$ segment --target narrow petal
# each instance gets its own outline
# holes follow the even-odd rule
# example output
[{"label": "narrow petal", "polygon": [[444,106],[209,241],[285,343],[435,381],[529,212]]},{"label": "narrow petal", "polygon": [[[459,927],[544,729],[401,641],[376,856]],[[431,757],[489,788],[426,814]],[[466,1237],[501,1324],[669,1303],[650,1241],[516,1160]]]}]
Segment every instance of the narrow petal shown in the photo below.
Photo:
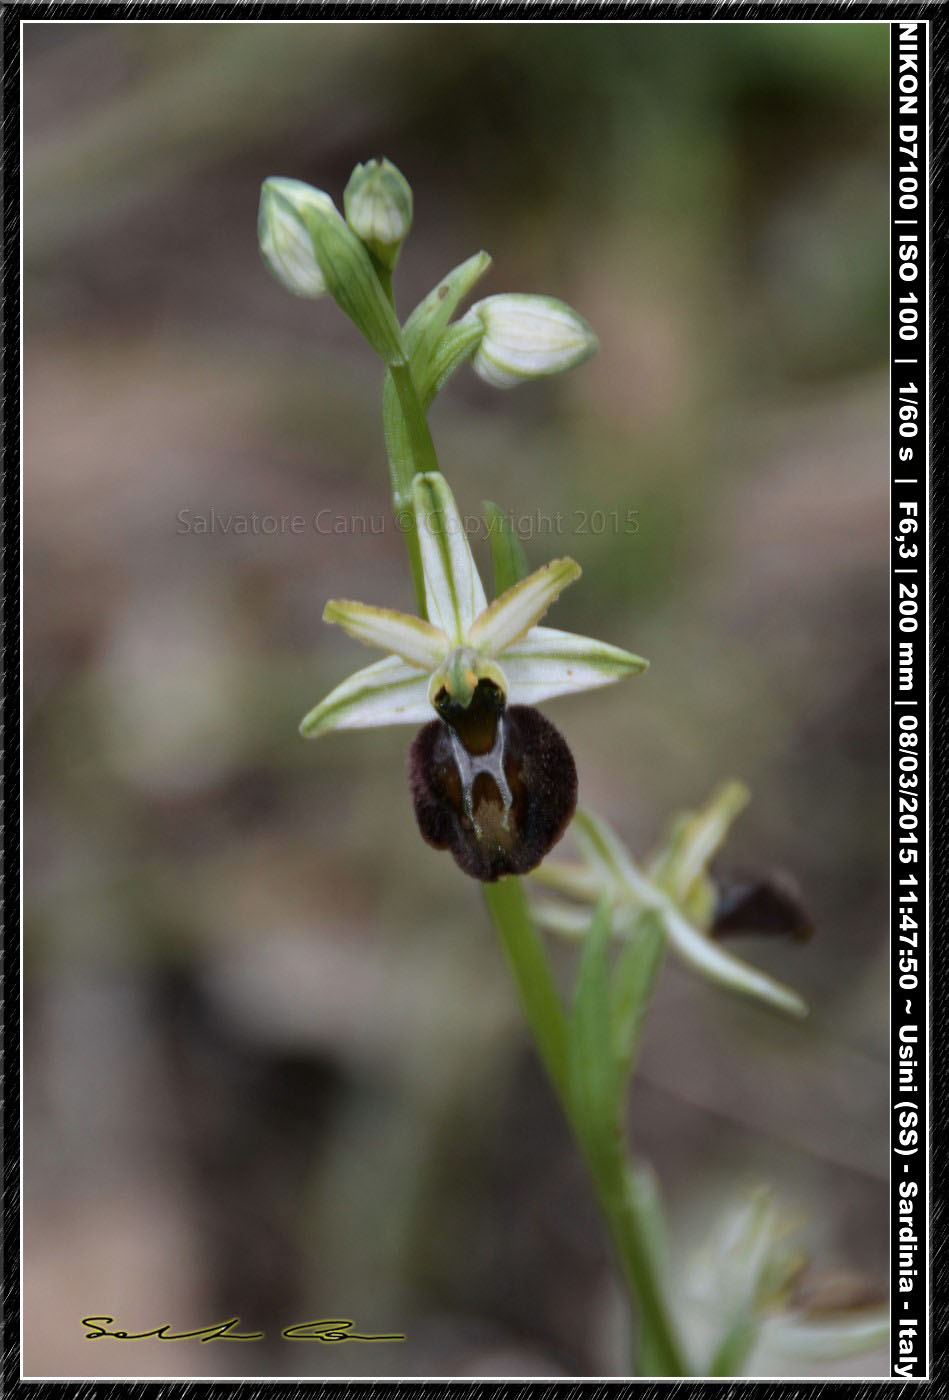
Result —
[{"label": "narrow petal", "polygon": [[414,616],[397,611],[344,600],[330,600],[324,609],[323,621],[341,625],[347,633],[365,644],[378,647],[399,657],[415,666],[423,667],[429,671],[443,660],[449,648],[449,638],[441,629]]},{"label": "narrow petal", "polygon": [[503,651],[503,666],[511,687],[510,699],[515,703],[535,704],[542,700],[564,694],[596,688],[645,670],[649,663],[637,655],[598,640],[555,629],[539,626],[531,629],[526,636]]},{"label": "narrow petal", "polygon": [[405,723],[418,724],[434,717],[427,695],[428,677],[417,668],[407,664],[394,655],[382,659],[348,677],[305,717],[300,726],[300,731],[306,738],[316,738],[333,729],[378,727]]},{"label": "narrow petal", "polygon": [[623,884],[631,897],[643,907],[655,909],[661,919],[670,942],[680,957],[702,975],[722,985],[764,1001],[794,1015],[807,1015],[806,1005],[798,995],[759,970],[728,952],[687,921],[668,897],[640,872],[611,828],[587,810],[577,810],[572,829],[578,844],[590,862],[611,880]]},{"label": "narrow petal", "polygon": [[496,655],[523,637],[547,610],[565,588],[579,577],[582,571],[573,559],[566,558],[552,561],[509,588],[497,598],[476,618],[469,631],[470,644],[491,655]]},{"label": "narrow petal", "polygon": [[430,621],[449,635],[456,645],[463,642],[474,619],[486,608],[487,600],[468,542],[463,522],[448,484],[439,472],[418,474],[413,483],[413,497],[425,579],[427,608]]}]

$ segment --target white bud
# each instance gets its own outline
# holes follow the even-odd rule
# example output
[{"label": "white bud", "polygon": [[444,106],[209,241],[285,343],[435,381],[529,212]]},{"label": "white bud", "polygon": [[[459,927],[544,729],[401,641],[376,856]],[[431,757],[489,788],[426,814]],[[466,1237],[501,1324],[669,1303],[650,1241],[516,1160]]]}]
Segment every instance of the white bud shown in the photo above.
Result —
[{"label": "white bud", "polygon": [[487,298],[476,304],[463,319],[463,324],[478,322],[483,326],[483,336],[471,362],[476,373],[495,388],[510,388],[525,380],[561,372],[582,362],[598,350],[598,341],[590,326],[578,313],[557,298],[528,294],[502,294]]},{"label": "white bud", "polygon": [[263,183],[259,210],[258,229],[261,252],[271,271],[285,287],[298,296],[313,298],[326,294],[327,285],[315,255],[312,238],[302,215],[307,208],[336,211],[332,199],[324,192],[301,181],[273,176]]},{"label": "white bud", "polygon": [[386,266],[393,268],[401,246],[411,227],[413,211],[412,189],[399,170],[388,159],[370,161],[356,166],[344,192],[344,207],[347,221],[352,229]]}]

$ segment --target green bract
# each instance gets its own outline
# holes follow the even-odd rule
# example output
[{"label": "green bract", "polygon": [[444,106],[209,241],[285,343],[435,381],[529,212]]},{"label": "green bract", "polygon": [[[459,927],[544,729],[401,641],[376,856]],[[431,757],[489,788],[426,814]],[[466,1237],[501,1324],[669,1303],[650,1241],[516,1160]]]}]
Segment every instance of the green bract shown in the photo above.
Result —
[{"label": "green bract", "polygon": [[534,572],[488,604],[453,495],[440,472],[417,475],[412,495],[424,577],[428,621],[389,609],[336,599],[326,605],[324,620],[340,625],[360,641],[389,651],[389,657],[350,676],[306,716],[301,725],[303,735],[314,738],[332,729],[419,722],[432,717],[435,696],[442,688],[464,705],[480,679],[491,679],[511,703],[531,704],[554,696],[599,687],[646,668],[644,659],[604,642],[536,624],[556,598],[582,571],[572,559],[555,560]]}]

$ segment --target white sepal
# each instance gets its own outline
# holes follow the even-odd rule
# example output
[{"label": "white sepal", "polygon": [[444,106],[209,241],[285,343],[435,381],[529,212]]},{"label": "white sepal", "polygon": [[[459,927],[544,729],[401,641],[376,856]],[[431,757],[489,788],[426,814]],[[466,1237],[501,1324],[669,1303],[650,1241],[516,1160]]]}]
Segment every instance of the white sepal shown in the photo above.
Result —
[{"label": "white sepal", "polygon": [[547,627],[532,627],[528,634],[503,652],[503,665],[511,688],[510,697],[513,703],[533,704],[560,695],[597,688],[646,669],[649,664],[643,658],[599,640]]},{"label": "white sepal", "polygon": [[432,718],[432,713],[428,698],[428,675],[392,655],[356,672],[339,685],[302,720],[299,731],[307,738],[315,738],[334,729],[373,727],[407,723],[418,724]]},{"label": "white sepal", "polygon": [[680,958],[709,979],[729,988],[766,1002],[793,1015],[802,1017],[808,1014],[806,1003],[793,991],[761,971],[725,950],[722,946],[694,927],[681,915],[669,901],[665,901],[658,907],[667,933]]},{"label": "white sepal", "polygon": [[426,591],[426,601],[429,620],[449,635],[455,645],[465,644],[468,631],[476,616],[485,610],[487,601],[455,500],[444,477],[437,472],[416,475],[413,482],[413,497]]}]

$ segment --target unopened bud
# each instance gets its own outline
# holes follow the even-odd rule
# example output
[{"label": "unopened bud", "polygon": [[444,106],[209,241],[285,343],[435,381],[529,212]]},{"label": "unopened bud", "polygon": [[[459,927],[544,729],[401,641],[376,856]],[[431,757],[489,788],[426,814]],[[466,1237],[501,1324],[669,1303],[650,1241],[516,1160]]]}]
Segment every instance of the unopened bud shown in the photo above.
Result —
[{"label": "unopened bud", "polygon": [[477,303],[465,316],[461,324],[481,324],[484,333],[471,363],[477,374],[494,387],[510,388],[523,381],[564,371],[584,361],[598,349],[597,338],[588,323],[576,312],[557,298],[528,294],[499,294]]},{"label": "unopened bud", "polygon": [[310,205],[333,210],[333,200],[324,192],[298,180],[274,177],[265,181],[262,187],[258,221],[258,230],[261,252],[272,273],[293,293],[300,296],[314,298],[326,294],[327,284],[315,255],[311,237],[303,217],[303,210]]},{"label": "unopened bud", "polygon": [[395,265],[402,243],[410,231],[413,212],[413,198],[411,188],[402,173],[388,159],[374,160],[356,166],[344,192],[344,207],[348,225],[382,263],[391,269]]}]

